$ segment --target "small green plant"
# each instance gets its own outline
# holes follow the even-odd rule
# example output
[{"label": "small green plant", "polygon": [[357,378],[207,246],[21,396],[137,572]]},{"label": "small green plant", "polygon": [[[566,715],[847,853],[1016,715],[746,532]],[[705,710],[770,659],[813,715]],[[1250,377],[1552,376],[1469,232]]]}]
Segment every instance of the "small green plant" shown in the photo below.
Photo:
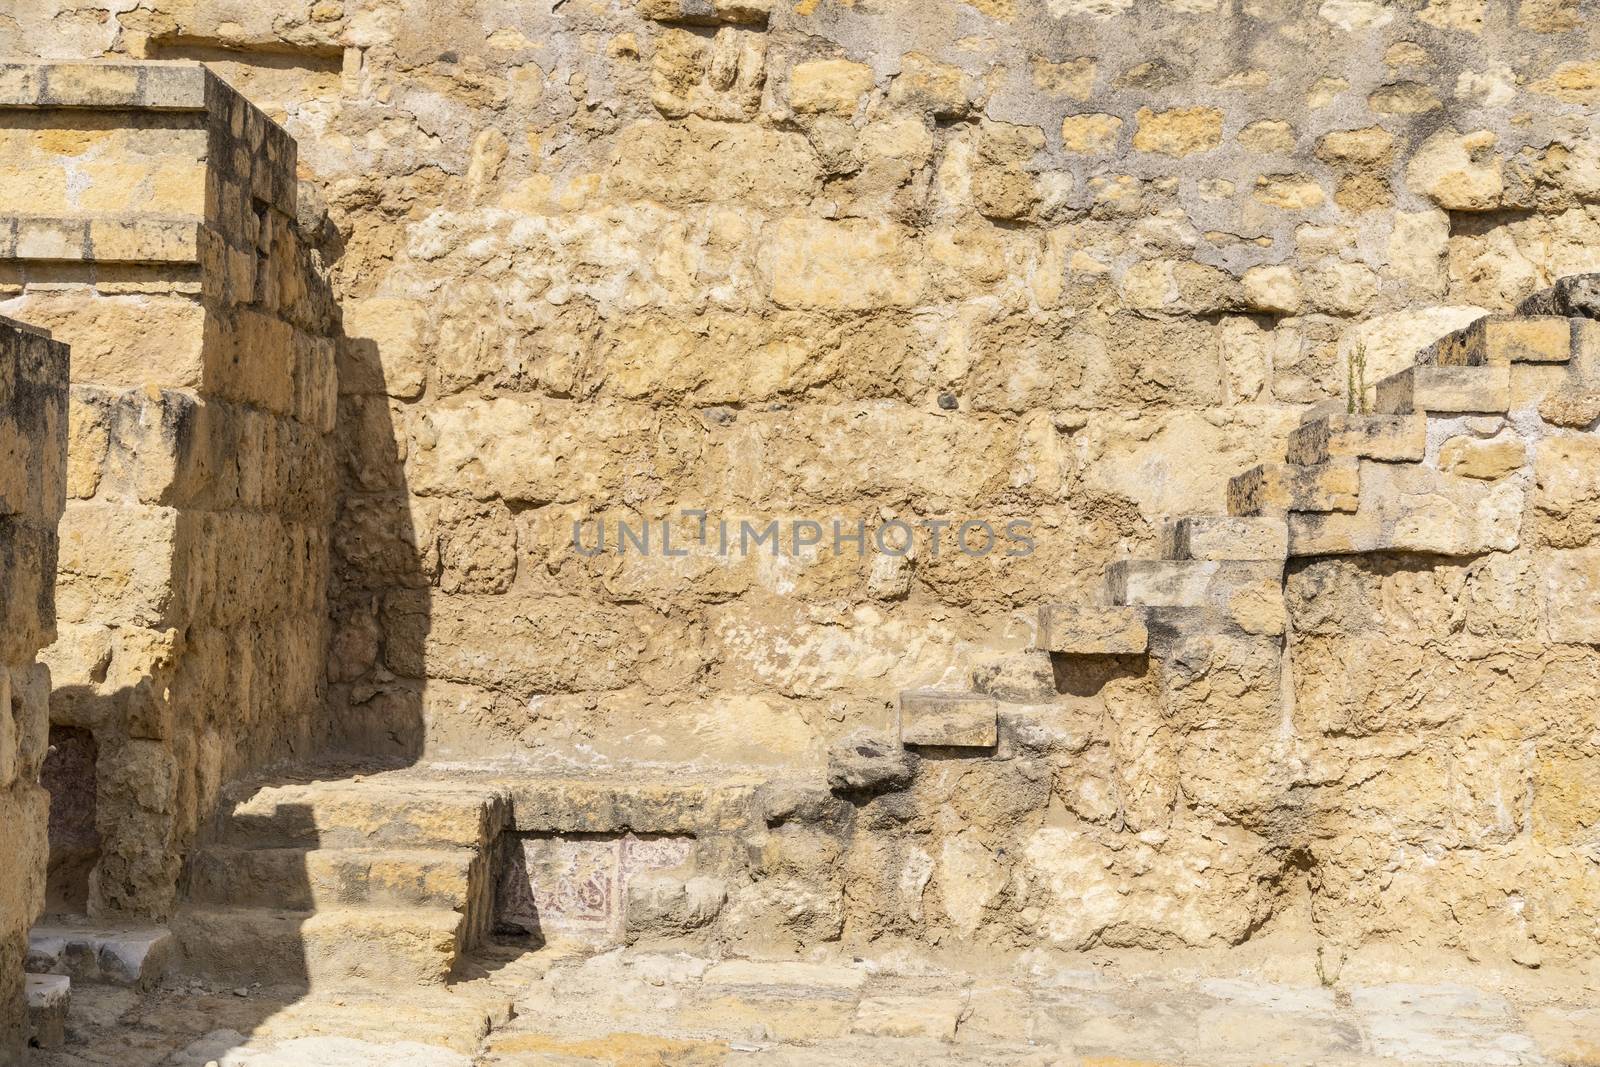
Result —
[{"label": "small green plant", "polygon": [[1365,393],[1365,376],[1367,353],[1364,339],[1357,338],[1347,360],[1347,414],[1368,414],[1368,405]]}]

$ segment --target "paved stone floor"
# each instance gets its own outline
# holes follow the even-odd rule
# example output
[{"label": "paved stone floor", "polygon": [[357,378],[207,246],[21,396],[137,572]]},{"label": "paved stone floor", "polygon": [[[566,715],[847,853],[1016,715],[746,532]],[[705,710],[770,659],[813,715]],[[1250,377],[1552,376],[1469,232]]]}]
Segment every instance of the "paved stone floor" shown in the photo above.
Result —
[{"label": "paved stone floor", "polygon": [[1325,987],[1243,974],[1225,979],[1175,967],[1156,976],[1127,977],[1123,968],[1063,962],[1037,954],[987,970],[955,969],[909,955],[882,960],[760,961],[617,950],[597,955],[552,947],[489,959],[452,986],[373,997],[251,989],[219,990],[180,982],[147,995],[105,988],[77,990],[69,1047],[34,1057],[43,1067],[391,1067],[648,1067],[722,1065],[875,1067],[879,1065],[1066,1065],[1072,1067],[1437,1064],[1600,1064],[1600,997],[1488,992],[1483,985],[1392,982]]}]

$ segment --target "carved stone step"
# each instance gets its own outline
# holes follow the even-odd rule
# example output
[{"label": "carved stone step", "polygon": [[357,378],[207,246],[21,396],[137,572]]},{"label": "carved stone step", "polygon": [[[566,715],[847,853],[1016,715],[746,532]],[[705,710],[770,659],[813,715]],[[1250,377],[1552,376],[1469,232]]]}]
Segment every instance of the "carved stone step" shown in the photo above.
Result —
[{"label": "carved stone step", "polygon": [[1408,414],[1416,412],[1462,413],[1505,413],[1511,404],[1511,379],[1509,366],[1453,366],[1419,365],[1408,368],[1380,381],[1376,386],[1375,411],[1380,414]]},{"label": "carved stone step", "polygon": [[1555,316],[1532,316],[1508,317],[1486,316],[1442,338],[1427,350],[1419,362],[1441,366],[1507,366],[1512,363],[1564,363],[1571,360],[1573,329],[1570,318]]},{"label": "carved stone step", "polygon": [[1107,572],[1107,593],[1114,604],[1155,608],[1231,608],[1235,598],[1242,595],[1281,599],[1282,565],[1275,562],[1206,561],[1196,560],[1125,560],[1113,563]]},{"label": "carved stone step", "polygon": [[1038,647],[1049,652],[1070,655],[1133,655],[1145,652],[1149,646],[1145,613],[1136,608],[1065,605],[1046,605],[1039,609]]},{"label": "carved stone step", "polygon": [[30,1045],[41,1050],[59,1049],[66,1041],[66,1024],[70,1008],[70,995],[71,979],[64,975],[26,974],[25,979],[25,993]]},{"label": "carved stone step", "polygon": [[456,960],[462,916],[448,909],[430,908],[333,910],[314,913],[247,908],[191,908],[181,912],[174,920],[186,971],[223,982],[357,987],[440,984],[450,975]]},{"label": "carved stone step", "polygon": [[1304,423],[1291,432],[1286,452],[1287,463],[1302,465],[1319,465],[1336,458],[1358,458],[1394,462],[1414,462],[1422,460],[1426,449],[1427,423],[1426,414],[1378,415],[1356,414],[1338,414],[1320,417]]},{"label": "carved stone step", "polygon": [[1287,527],[1281,518],[1241,516],[1193,516],[1178,519],[1168,524],[1164,532],[1162,545],[1164,558],[1172,560],[1282,561],[1287,555]]},{"label": "carved stone step", "polygon": [[392,786],[379,781],[264,787],[237,805],[225,818],[225,842],[246,847],[395,848],[403,849],[472,848],[492,839],[507,818],[497,799],[483,791],[418,786],[415,782]]},{"label": "carved stone step", "polygon": [[984,748],[992,748],[998,743],[998,704],[992,697],[977,693],[923,689],[905,691],[900,694],[900,737],[902,745]]},{"label": "carved stone step", "polygon": [[67,975],[83,984],[106,984],[148,989],[158,984],[168,971],[175,947],[171,932],[165,927],[136,926],[120,927],[83,927],[40,924],[29,931],[26,967],[32,973]]},{"label": "carved stone step", "polygon": [[1358,503],[1359,485],[1358,460],[1342,458],[1311,466],[1288,464],[1263,464],[1234,477],[1228,487],[1228,512],[1235,516],[1283,515],[1295,511],[1355,511]]},{"label": "carved stone step", "polygon": [[212,847],[198,851],[191,861],[188,897],[194,903],[301,910],[354,905],[464,908],[471,893],[471,875],[477,852],[468,850],[241,849]]}]

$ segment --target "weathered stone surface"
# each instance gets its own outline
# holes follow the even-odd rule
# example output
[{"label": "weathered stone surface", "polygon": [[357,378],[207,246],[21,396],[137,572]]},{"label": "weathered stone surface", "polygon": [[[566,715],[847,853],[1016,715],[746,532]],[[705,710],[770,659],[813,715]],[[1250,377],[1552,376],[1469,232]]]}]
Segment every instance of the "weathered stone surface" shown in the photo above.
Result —
[{"label": "weathered stone surface", "polygon": [[1202,560],[1131,560],[1114,563],[1107,573],[1108,594],[1113,603],[1151,607],[1193,608],[1214,606],[1229,608],[1240,598],[1274,599],[1279,595],[1281,568],[1273,562],[1249,562]]},{"label": "weathered stone surface", "polygon": [[997,743],[997,702],[992,698],[978,694],[933,690],[911,690],[900,694],[900,739],[904,745],[974,748],[991,748]]},{"label": "weathered stone surface", "polygon": [[1420,365],[1390,376],[1377,384],[1375,408],[1379,414],[1407,414],[1415,412],[1467,413],[1505,412],[1510,405],[1510,374],[1507,366],[1442,366]]},{"label": "weathered stone surface", "polygon": [[1293,514],[1289,520],[1289,549],[1292,556],[1323,555],[1391,551],[1463,555],[1516,549],[1520,537],[1524,500],[1522,487],[1502,481],[1489,482],[1419,464],[1361,463],[1361,507],[1352,514]]},{"label": "weathered stone surface", "polygon": [[1554,316],[1538,317],[1521,316],[1513,318],[1486,317],[1441,339],[1427,361],[1443,366],[1503,366],[1514,362],[1529,363],[1565,363],[1571,358],[1573,324],[1569,318]]},{"label": "weathered stone surface", "polygon": [[26,977],[25,991],[30,1045],[43,1050],[59,1049],[66,1042],[66,1025],[70,1009],[71,997],[70,978],[57,975],[39,975],[30,973]]},{"label": "weathered stone surface", "polygon": [[1194,516],[1178,519],[1169,524],[1163,535],[1163,557],[1174,560],[1283,560],[1287,550],[1287,533],[1283,520],[1271,517]]},{"label": "weathered stone surface", "polygon": [[830,746],[827,777],[831,789],[848,792],[864,791],[873,792],[903,788],[910,782],[915,770],[915,758],[893,740],[867,731],[858,731]]},{"label": "weathered stone surface", "polygon": [[[25,724],[0,723],[0,783],[31,778],[49,724],[98,733],[105,852],[83,898],[103,911],[165,914],[224,784],[267,762],[345,751],[410,760],[537,760],[540,777],[506,793],[530,834],[695,837],[699,865],[639,882],[645,925],[737,952],[932,943],[963,951],[1241,949],[1282,967],[1312,957],[1271,946],[1316,943],[1325,974],[1477,956],[1551,976],[1583,962],[1593,775],[1580,696],[1595,687],[1590,644],[1551,636],[1585,614],[1544,582],[1556,558],[1595,544],[1593,326],[1561,363],[1560,324],[1499,317],[1555,278],[1599,268],[1600,157],[1578,122],[1597,93],[1579,10],[1563,0],[1515,5],[1072,0],[886,5],[670,0],[614,5],[218,4],[150,0],[81,16],[23,4],[0,33],[13,53],[116,57],[107,67],[8,68],[0,78],[0,301],[80,347],[68,466],[76,534],[115,531],[69,545],[55,700],[31,671],[7,673]],[[237,862],[277,887],[306,856],[299,902],[447,905],[459,864],[327,856],[394,833],[376,852],[466,851],[479,823],[422,825],[393,793],[306,838],[287,812],[262,817],[286,852]],[[1272,582],[1140,573],[1146,628],[1080,626],[1060,655],[1024,651],[1040,603],[1084,604],[1109,560],[1160,553],[1183,565],[1277,561],[1263,523],[1189,524],[1182,552],[1156,546],[1167,518],[1216,510],[1232,476],[1283,455],[1337,473],[1249,475],[1250,511],[1358,505],[1322,519],[1289,510],[1298,559],[1285,572],[1294,626]],[[925,752],[903,786],[833,795],[828,744],[887,726],[900,690],[933,680],[1005,702],[993,749]],[[739,557],[700,540],[688,556],[571,550],[574,519],[695,526],[686,509],[720,520],[904,523],[915,532],[904,555],[815,543]],[[1365,414],[1373,387],[1443,335],[1487,315],[1482,342],[1450,341],[1390,416]],[[1028,552],[968,555],[918,525],[947,518],[1025,527]],[[1054,1008],[1005,1029],[1041,1039],[1016,1057],[1103,1055]],[[1508,421],[1473,419],[1483,401],[1432,372],[1506,365]],[[1258,1057],[1336,1062],[1316,1036],[1257,1042]],[[1198,1041],[1126,1058],[1207,1060],[1218,1021],[1190,1026]],[[524,1053],[620,1060],[570,1031]],[[205,860],[215,897],[268,904]],[[771,1027],[849,1027],[855,1003]],[[1569,316],[1594,302],[1572,283],[1541,315]],[[46,588],[7,572],[7,613]],[[700,876],[723,883],[727,906],[703,919]],[[212,67],[136,65],[133,55],[200,56]],[[17,537],[18,558],[47,558],[50,539]],[[137,537],[157,508],[173,512],[162,536]]]},{"label": "weathered stone surface", "polygon": [[48,795],[38,785],[49,733],[48,713],[49,671],[35,661],[41,647],[56,637],[57,532],[66,497],[68,422],[68,349],[43,332],[0,317],[0,856],[6,857],[0,881],[0,1062],[21,1057],[31,1035],[45,1047],[60,1045],[66,996],[52,984],[24,977],[25,935],[46,905]]},{"label": "weathered stone surface", "polygon": [[1349,458],[1334,458],[1313,466],[1301,466],[1293,463],[1260,465],[1230,480],[1227,495],[1229,514],[1237,516],[1281,515],[1290,512],[1321,511],[1356,511],[1360,488],[1357,459]]},{"label": "weathered stone surface", "polygon": [[1068,655],[1126,655],[1143,653],[1148,645],[1148,633],[1143,613],[1136,609],[1083,607],[1066,605],[1047,605],[1040,608],[1039,620],[1038,647],[1050,652]]},{"label": "weathered stone surface", "polygon": [[1406,415],[1365,415],[1335,414],[1323,416],[1302,424],[1291,433],[1285,458],[1289,464],[1318,465],[1335,458],[1356,458],[1386,461],[1414,462],[1423,459],[1427,442],[1427,421],[1425,413]]}]

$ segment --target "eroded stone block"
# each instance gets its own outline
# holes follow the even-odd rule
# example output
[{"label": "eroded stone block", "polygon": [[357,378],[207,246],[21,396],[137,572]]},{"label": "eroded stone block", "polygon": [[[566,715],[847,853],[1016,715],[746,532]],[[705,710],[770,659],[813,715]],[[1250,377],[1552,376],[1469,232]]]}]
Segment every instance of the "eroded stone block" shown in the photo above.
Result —
[{"label": "eroded stone block", "polygon": [[1166,528],[1163,543],[1163,553],[1166,558],[1176,560],[1283,560],[1287,551],[1287,532],[1283,519],[1274,517],[1220,516],[1195,516],[1177,519]]},{"label": "eroded stone block", "polygon": [[1070,655],[1125,655],[1144,653],[1148,646],[1148,634],[1144,613],[1136,609],[1065,605],[1047,605],[1040,608],[1038,646],[1046,651]]},{"label": "eroded stone block", "polygon": [[976,694],[933,690],[904,691],[900,696],[900,737],[904,745],[979,748],[992,748],[998,741],[998,704],[992,698]]},{"label": "eroded stone block", "polygon": [[1504,413],[1511,404],[1511,379],[1509,365],[1493,366],[1446,366],[1418,365],[1404,370],[1379,382],[1376,387],[1374,410],[1381,414],[1407,414],[1415,412],[1465,413]]}]

